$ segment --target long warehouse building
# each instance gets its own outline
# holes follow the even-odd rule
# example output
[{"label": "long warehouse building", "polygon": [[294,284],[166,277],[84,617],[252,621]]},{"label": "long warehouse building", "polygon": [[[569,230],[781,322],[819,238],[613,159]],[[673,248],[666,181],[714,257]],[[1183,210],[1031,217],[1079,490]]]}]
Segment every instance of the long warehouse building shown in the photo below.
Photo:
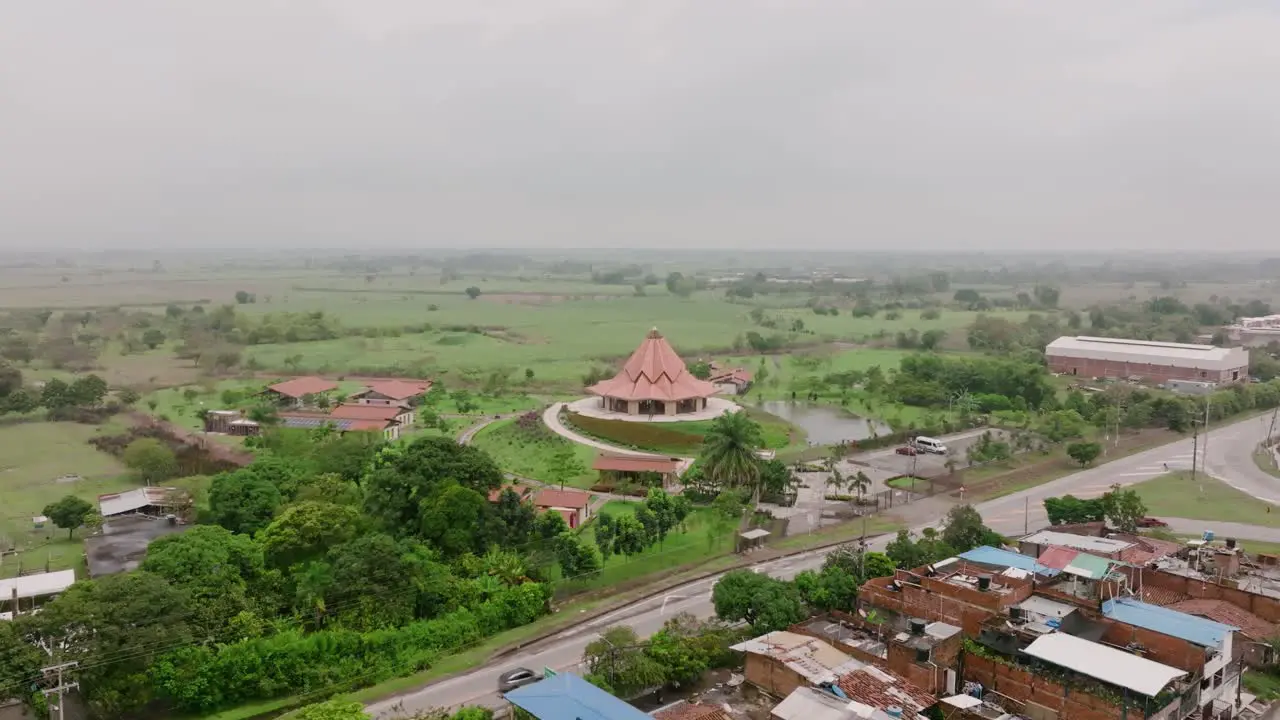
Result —
[{"label": "long warehouse building", "polygon": [[1064,336],[1050,343],[1045,350],[1050,370],[1055,373],[1085,377],[1116,378],[1136,378],[1159,383],[1175,380],[1199,381],[1222,384],[1243,381],[1248,378],[1249,354],[1244,348],[1226,348],[1204,345],[1081,336]]}]

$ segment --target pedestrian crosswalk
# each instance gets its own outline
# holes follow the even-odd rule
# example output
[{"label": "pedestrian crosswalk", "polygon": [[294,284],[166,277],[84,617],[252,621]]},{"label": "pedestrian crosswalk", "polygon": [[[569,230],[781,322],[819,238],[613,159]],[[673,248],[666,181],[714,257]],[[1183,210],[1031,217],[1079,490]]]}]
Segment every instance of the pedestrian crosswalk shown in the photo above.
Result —
[{"label": "pedestrian crosswalk", "polygon": [[1193,456],[1190,452],[1167,457],[1158,462],[1149,463],[1138,467],[1131,471],[1123,473],[1119,473],[1114,477],[1123,478],[1131,478],[1130,482],[1136,482],[1138,478],[1149,479],[1168,472],[1190,470],[1192,466]]}]

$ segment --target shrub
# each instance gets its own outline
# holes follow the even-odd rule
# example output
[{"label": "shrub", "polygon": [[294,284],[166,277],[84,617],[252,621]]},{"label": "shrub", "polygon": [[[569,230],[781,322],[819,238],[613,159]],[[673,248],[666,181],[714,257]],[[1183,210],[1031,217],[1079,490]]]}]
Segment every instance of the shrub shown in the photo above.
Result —
[{"label": "shrub", "polygon": [[567,419],[572,426],[589,435],[621,445],[636,448],[661,448],[694,453],[702,445],[703,435],[668,429],[656,424],[601,419],[569,412]]}]

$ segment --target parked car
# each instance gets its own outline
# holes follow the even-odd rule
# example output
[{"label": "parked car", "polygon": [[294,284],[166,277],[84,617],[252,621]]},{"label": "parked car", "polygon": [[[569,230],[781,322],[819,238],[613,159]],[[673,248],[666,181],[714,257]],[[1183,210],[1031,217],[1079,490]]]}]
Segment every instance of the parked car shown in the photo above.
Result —
[{"label": "parked car", "polygon": [[541,674],[526,668],[518,668],[499,675],[498,686],[499,693],[505,693],[513,690],[539,681],[544,678]]},{"label": "parked car", "polygon": [[902,455],[913,456],[918,455],[919,451],[915,447],[909,446],[903,445],[905,446],[900,446],[895,449],[895,453]]},{"label": "parked car", "polygon": [[1143,528],[1161,528],[1168,527],[1168,523],[1158,518],[1152,517],[1144,517],[1137,522],[1137,526]]}]

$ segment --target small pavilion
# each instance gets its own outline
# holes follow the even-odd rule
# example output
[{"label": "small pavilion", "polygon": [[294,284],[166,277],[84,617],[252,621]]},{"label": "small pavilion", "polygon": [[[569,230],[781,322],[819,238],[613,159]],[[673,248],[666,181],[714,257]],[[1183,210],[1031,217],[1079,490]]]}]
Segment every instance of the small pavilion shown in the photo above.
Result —
[{"label": "small pavilion", "polygon": [[622,370],[613,378],[588,387],[587,391],[601,398],[601,406],[609,411],[633,415],[677,415],[698,412],[707,408],[707,399],[716,393],[715,386],[692,375],[675,351],[657,329],[653,328],[626,362]]}]

